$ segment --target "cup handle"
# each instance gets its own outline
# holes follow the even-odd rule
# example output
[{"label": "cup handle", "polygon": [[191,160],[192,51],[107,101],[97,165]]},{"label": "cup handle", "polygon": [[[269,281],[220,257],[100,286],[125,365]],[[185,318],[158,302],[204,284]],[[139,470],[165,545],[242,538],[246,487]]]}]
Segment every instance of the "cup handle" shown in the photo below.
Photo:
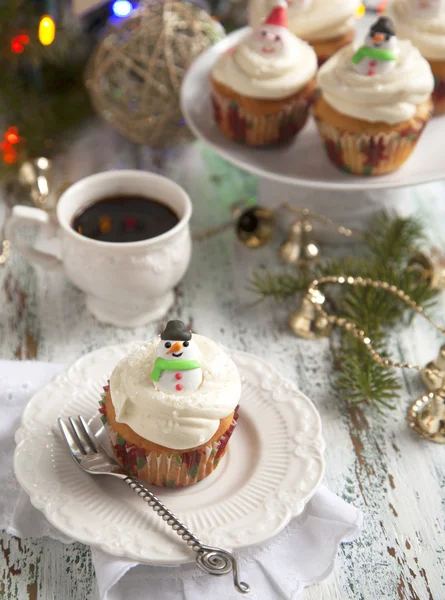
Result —
[{"label": "cup handle", "polygon": [[27,224],[36,225],[47,231],[48,235],[53,235],[54,231],[54,227],[51,223],[49,214],[43,210],[19,205],[13,208],[12,214],[5,227],[5,233],[6,237],[11,243],[12,248],[22,254],[28,260],[48,270],[54,270],[61,269],[63,264],[55,255],[38,250],[29,244],[20,239],[20,234],[18,230],[22,225]]}]

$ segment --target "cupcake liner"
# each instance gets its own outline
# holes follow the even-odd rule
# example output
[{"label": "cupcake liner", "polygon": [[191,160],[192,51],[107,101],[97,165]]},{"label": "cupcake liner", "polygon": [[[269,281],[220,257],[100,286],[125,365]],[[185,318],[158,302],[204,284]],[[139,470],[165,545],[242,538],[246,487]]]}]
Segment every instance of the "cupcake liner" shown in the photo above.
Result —
[{"label": "cupcake liner", "polygon": [[[110,437],[115,457],[128,474],[154,485],[171,488],[188,486],[201,480],[213,472],[226,452],[228,442],[234,430],[239,417],[238,411],[240,407],[236,407],[231,425],[219,439],[204,447],[189,452],[175,451],[159,453],[154,451],[147,455],[145,450],[134,444],[128,442],[109,425],[106,414],[105,393],[101,397],[99,410],[103,424]],[[104,391],[108,391],[109,387],[105,386]]]},{"label": "cupcake liner", "polygon": [[437,76],[434,77],[435,85],[432,97],[434,105],[434,114],[436,115],[445,114],[445,79]]},{"label": "cupcake liner", "polygon": [[287,103],[283,101],[278,110],[265,115],[254,114],[248,111],[235,100],[225,97],[213,88],[212,97],[212,102],[214,118],[221,130],[230,140],[250,146],[257,147],[283,145],[292,141],[300,130],[304,127],[308,117],[311,101],[310,93],[294,96]]},{"label": "cupcake liner", "polygon": [[353,174],[364,176],[372,176],[390,173],[396,170],[409,158],[427,122],[419,120],[412,125],[402,130],[394,130],[393,132],[353,133],[341,130],[316,118],[317,125],[325,146],[328,157],[333,164],[340,169]]}]

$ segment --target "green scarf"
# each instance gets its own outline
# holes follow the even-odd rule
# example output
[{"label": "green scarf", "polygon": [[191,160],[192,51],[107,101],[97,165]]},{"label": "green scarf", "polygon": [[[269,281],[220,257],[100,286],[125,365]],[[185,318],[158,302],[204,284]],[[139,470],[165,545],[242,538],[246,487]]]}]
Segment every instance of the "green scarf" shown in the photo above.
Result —
[{"label": "green scarf", "polygon": [[200,363],[196,360],[169,360],[159,357],[158,357],[155,362],[153,370],[151,374],[151,379],[156,382],[159,380],[163,371],[181,371],[192,370],[197,368],[201,368]]},{"label": "green scarf", "polygon": [[396,56],[393,52],[389,50],[373,48],[365,46],[360,47],[352,58],[353,65],[359,63],[363,58],[367,57],[371,58],[375,60],[385,61],[389,61],[396,60]]}]

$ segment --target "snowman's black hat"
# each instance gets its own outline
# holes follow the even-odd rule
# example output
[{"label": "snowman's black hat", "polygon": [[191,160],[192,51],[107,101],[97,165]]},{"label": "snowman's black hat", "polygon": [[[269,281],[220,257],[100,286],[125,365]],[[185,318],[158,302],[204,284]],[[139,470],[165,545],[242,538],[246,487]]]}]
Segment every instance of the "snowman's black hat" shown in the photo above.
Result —
[{"label": "snowman's black hat", "polygon": [[387,17],[381,17],[370,27],[370,32],[375,33],[383,33],[388,38],[395,35],[395,32],[392,20]]},{"label": "snowman's black hat", "polygon": [[172,320],[167,323],[166,329],[161,333],[161,340],[185,341],[189,341],[191,339],[192,335],[189,329],[185,326],[183,322],[179,320]]}]

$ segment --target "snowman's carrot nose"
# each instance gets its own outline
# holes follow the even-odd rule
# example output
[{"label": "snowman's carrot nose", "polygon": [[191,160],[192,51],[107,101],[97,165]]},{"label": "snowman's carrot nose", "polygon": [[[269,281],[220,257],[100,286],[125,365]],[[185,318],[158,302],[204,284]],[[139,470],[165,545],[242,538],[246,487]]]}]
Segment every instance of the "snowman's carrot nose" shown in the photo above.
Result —
[{"label": "snowman's carrot nose", "polygon": [[167,354],[174,353],[180,351],[182,347],[182,344],[179,342],[175,342],[171,348],[165,353]]},{"label": "snowman's carrot nose", "polygon": [[373,35],[372,40],[375,42],[383,42],[385,38],[386,37],[382,34],[378,33]]}]

